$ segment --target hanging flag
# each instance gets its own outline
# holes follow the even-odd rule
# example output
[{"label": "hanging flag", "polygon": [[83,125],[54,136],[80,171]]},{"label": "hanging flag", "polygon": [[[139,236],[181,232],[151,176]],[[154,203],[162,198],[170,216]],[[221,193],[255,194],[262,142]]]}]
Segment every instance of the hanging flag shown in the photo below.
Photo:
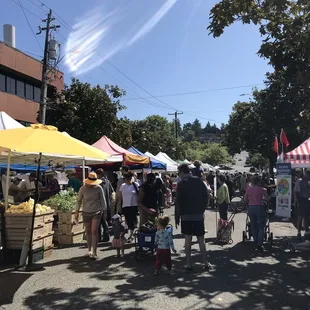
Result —
[{"label": "hanging flag", "polygon": [[274,140],[274,153],[275,151],[278,155],[279,153],[279,147],[277,135]]},{"label": "hanging flag", "polygon": [[281,143],[287,147],[289,146],[289,142],[285,133],[283,129],[281,129],[280,139]]}]

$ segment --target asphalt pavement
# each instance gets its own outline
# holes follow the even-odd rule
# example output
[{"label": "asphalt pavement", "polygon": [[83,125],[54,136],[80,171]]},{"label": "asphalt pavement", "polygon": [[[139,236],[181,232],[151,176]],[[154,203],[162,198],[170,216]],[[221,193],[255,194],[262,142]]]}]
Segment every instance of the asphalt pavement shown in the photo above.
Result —
[{"label": "asphalt pavement", "polygon": [[[193,259],[195,263],[193,273],[184,271],[185,258],[183,237],[178,229],[173,232],[177,254],[173,255],[174,271],[171,275],[164,273],[158,276],[153,276],[155,256],[147,256],[141,261],[136,261],[132,244],[127,245],[124,259],[118,259],[109,244],[100,245],[98,261],[91,261],[83,257],[86,250],[83,245],[66,248],[55,249],[52,256],[43,262],[43,270],[31,273],[14,272],[8,269],[0,269],[0,309],[14,310],[31,309],[50,309],[54,310],[71,309],[133,309],[137,310],[156,309],[181,309],[185,310],[208,309],[310,309],[310,266],[308,253],[290,253],[285,250],[284,239],[287,236],[295,240],[296,231],[292,223],[273,220],[271,228],[275,236],[273,247],[266,245],[266,253],[255,253],[252,242],[242,243],[242,232],[245,226],[246,215],[242,213],[235,215],[235,229],[233,233],[233,244],[221,246],[215,243],[215,224],[216,212],[206,211],[206,238],[209,260],[213,267],[211,272],[203,272],[197,243],[193,239]],[[173,209],[166,211],[174,223]]]}]

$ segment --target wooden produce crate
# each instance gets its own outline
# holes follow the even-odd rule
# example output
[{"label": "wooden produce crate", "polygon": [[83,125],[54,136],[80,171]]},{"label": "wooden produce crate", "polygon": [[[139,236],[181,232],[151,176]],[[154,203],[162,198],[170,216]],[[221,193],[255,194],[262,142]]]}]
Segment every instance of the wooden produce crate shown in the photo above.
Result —
[{"label": "wooden produce crate", "polygon": [[53,247],[53,238],[54,232],[50,233],[52,234],[46,235],[43,239],[43,243],[44,249],[48,249]]},{"label": "wooden produce crate", "polygon": [[59,223],[58,226],[58,233],[62,235],[71,235],[73,233],[79,233],[84,232],[84,227],[83,223],[73,224],[67,224]]},{"label": "wooden produce crate", "polygon": [[54,212],[52,211],[53,212],[48,212],[43,214],[43,219],[44,223],[46,223],[53,222],[54,220]]},{"label": "wooden produce crate", "polygon": [[[26,233],[25,229],[10,228],[6,228],[6,240],[14,241],[18,241],[19,240],[24,241],[26,234]],[[44,228],[42,225],[41,227],[35,228],[33,231],[33,240],[36,240],[41,238],[45,235],[44,232]],[[30,236],[30,233],[29,234]]]},{"label": "wooden produce crate", "polygon": [[[22,249],[24,241],[25,240],[7,240],[7,241],[6,245],[7,249]],[[32,246],[32,250],[35,250],[39,248],[43,247],[43,238],[36,240],[33,241]]]},{"label": "wooden produce crate", "polygon": [[45,223],[44,224],[44,235],[46,235],[50,234],[53,230],[53,221]]},{"label": "wooden produce crate", "polygon": [[[32,214],[14,214],[6,213],[5,216],[5,226],[8,228],[21,228],[25,229],[27,228],[31,228],[32,224]],[[34,224],[34,228],[41,227],[43,226],[44,222],[44,216],[42,215],[36,215],[35,218]]]},{"label": "wooden produce crate", "polygon": [[53,252],[53,248],[51,247],[44,250],[43,258],[46,258],[51,256]]},{"label": "wooden produce crate", "polygon": [[78,233],[69,235],[63,235],[59,234],[58,237],[58,241],[60,245],[67,245],[83,243],[84,232],[82,232]]},{"label": "wooden produce crate", "polygon": [[[58,223],[69,224],[73,223],[75,219],[75,211],[71,212],[58,212]],[[82,214],[80,211],[79,216],[79,222],[83,221],[82,220]]]}]

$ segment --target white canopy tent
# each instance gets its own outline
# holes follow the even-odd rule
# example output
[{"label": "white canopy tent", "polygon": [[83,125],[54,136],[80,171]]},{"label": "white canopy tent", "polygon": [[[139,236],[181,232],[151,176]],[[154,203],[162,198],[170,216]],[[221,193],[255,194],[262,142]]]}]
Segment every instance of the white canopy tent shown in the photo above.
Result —
[{"label": "white canopy tent", "polygon": [[13,129],[19,128],[23,128],[24,126],[11,117],[5,112],[1,111],[0,114],[0,130]]},{"label": "white canopy tent", "polygon": [[177,162],[173,161],[166,153],[160,152],[156,155],[156,157],[155,158],[165,163],[166,163],[167,167],[167,172],[177,172],[178,170],[178,166],[179,166]]}]

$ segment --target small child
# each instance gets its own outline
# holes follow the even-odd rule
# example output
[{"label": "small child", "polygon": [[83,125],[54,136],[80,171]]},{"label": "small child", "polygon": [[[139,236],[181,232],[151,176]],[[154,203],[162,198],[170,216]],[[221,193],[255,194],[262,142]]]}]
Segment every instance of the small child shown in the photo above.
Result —
[{"label": "small child", "polygon": [[157,245],[156,267],[154,275],[159,275],[162,264],[164,264],[170,272],[171,270],[172,265],[171,258],[171,253],[170,249],[175,253],[177,252],[176,251],[174,247],[173,239],[171,230],[166,228],[168,227],[169,221],[169,217],[165,216],[158,218],[158,222],[157,226],[158,230],[156,233],[155,240],[155,245]]},{"label": "small child", "polygon": [[112,247],[116,249],[117,251],[117,257],[124,257],[124,244],[126,243],[126,239],[124,236],[126,232],[125,228],[122,224],[121,220],[121,216],[119,214],[115,214],[112,218],[112,228],[114,236],[114,237],[112,241]]}]

